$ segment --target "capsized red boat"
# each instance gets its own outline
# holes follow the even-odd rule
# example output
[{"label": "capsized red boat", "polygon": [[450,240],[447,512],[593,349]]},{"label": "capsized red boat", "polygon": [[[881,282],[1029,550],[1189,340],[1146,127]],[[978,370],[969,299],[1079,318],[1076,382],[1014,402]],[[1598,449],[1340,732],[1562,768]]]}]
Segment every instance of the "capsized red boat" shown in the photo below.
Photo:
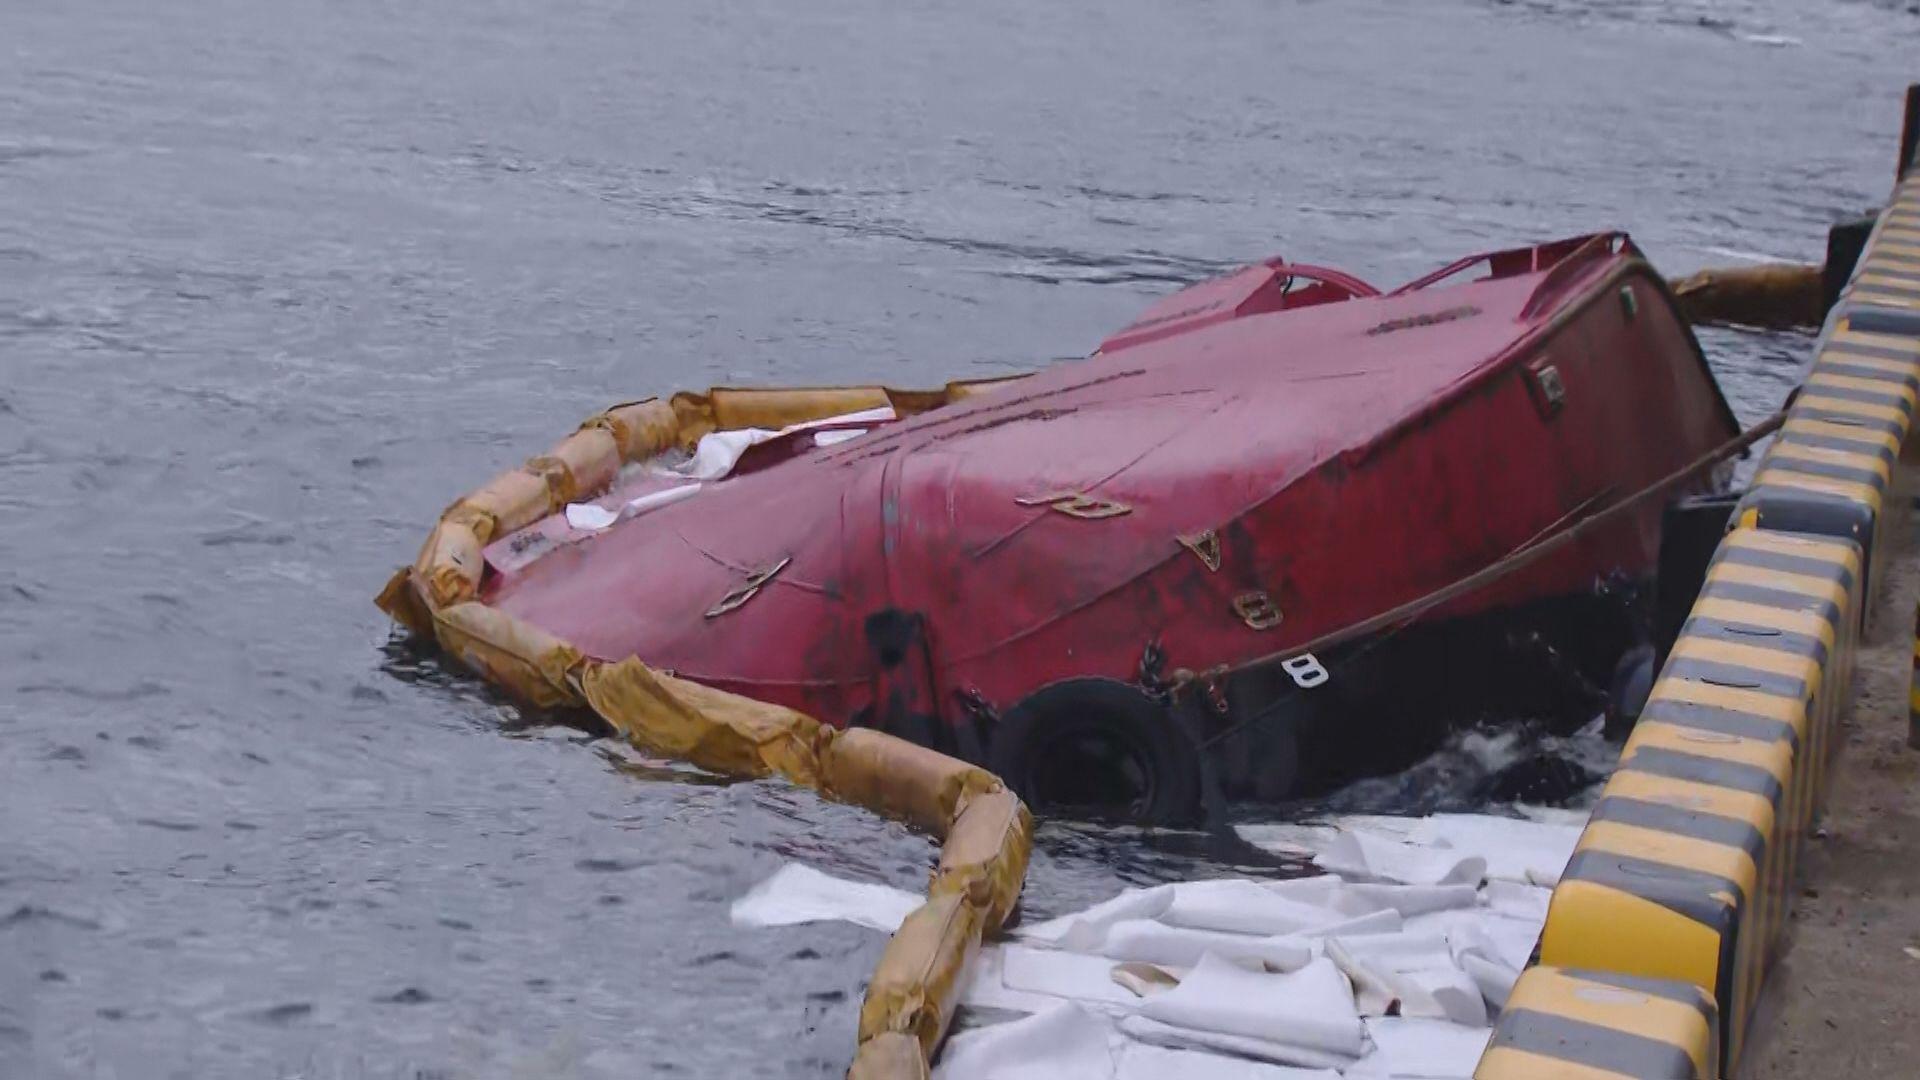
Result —
[{"label": "capsized red boat", "polygon": [[[1644,594],[1660,563],[1663,515],[1672,501],[1725,488],[1726,466],[1672,476],[1733,440],[1739,430],[1665,284],[1622,234],[1604,234],[1467,258],[1385,295],[1347,274],[1275,260],[1170,295],[1088,357],[1018,379],[935,395],[721,391],[699,399],[714,419],[673,453],[624,469],[604,495],[492,542],[479,598],[606,661],[633,656],[677,675],[843,724],[877,727],[990,766],[1038,806],[1118,802],[1150,820],[1192,813],[1205,775],[1228,794],[1273,797],[1422,754],[1446,728],[1490,712],[1587,711],[1629,650],[1647,641]],[[1341,636],[1577,527],[1582,535],[1521,569],[1359,636]]]}]

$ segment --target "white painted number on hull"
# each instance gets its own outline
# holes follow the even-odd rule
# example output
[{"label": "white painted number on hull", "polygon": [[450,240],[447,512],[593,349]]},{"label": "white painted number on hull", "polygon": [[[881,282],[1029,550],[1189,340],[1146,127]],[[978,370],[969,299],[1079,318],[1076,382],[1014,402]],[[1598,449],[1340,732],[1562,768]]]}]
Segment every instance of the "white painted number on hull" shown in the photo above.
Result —
[{"label": "white painted number on hull", "polygon": [[1282,661],[1281,667],[1295,682],[1297,686],[1306,689],[1311,689],[1329,682],[1330,674],[1311,653],[1298,656]]}]

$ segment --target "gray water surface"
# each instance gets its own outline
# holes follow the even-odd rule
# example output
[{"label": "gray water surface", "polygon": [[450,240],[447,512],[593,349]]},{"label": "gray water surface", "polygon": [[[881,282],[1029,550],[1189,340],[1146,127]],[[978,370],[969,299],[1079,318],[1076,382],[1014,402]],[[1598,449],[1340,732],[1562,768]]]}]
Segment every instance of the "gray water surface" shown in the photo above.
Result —
[{"label": "gray water surface", "polygon": [[[924,838],[774,783],[719,785],[566,729],[531,724],[482,686],[396,644],[369,599],[443,505],[612,402],[709,383],[942,382],[1078,356],[1161,292],[1242,261],[1279,252],[1395,284],[1469,251],[1623,225],[1673,274],[1751,256],[1817,258],[1826,224],[1885,195],[1920,19],[1900,3],[1766,0],[1317,0],[646,1],[0,2],[0,1078],[838,1076],[879,936],[840,925],[736,932],[726,904],[787,857],[855,876],[918,888],[933,854]],[[1036,915],[1086,902],[1126,882],[1225,870],[1205,855],[1059,825],[1045,831],[1027,893]],[[1804,336],[1712,333],[1706,343],[1746,418],[1769,412],[1807,356]]]}]

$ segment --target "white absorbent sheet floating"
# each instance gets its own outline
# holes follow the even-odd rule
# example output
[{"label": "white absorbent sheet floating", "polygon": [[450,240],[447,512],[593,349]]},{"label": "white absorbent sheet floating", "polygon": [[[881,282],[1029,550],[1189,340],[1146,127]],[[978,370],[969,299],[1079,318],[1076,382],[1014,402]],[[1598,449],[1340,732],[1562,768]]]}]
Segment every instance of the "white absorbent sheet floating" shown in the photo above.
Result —
[{"label": "white absorbent sheet floating", "polygon": [[1570,859],[1586,820],[1577,812],[1532,809],[1527,820],[1478,814],[1438,814],[1419,819],[1356,814],[1331,824],[1246,825],[1235,829],[1243,840],[1272,853],[1310,857],[1324,869],[1351,879],[1412,884],[1436,884],[1469,877],[1475,868],[1468,860],[1481,859],[1480,872],[1489,879],[1552,887]]},{"label": "white absorbent sheet floating", "polygon": [[685,460],[671,464],[650,464],[647,471],[699,481],[715,481],[730,475],[746,451],[754,446],[803,431],[822,429],[814,437],[815,445],[825,447],[856,438],[872,427],[897,420],[896,412],[888,405],[792,425],[779,429],[750,428],[711,432],[699,439],[693,454]]},{"label": "white absorbent sheet floating", "polygon": [[[1250,840],[1309,859],[1326,874],[1285,880],[1232,879],[1174,883],[1126,891],[1092,907],[1011,931],[1006,940],[986,944],[967,975],[954,1032],[936,1064],[936,1080],[1131,1080],[1165,1076],[1251,1080],[1438,1080],[1470,1077],[1490,1037],[1490,1026],[1537,943],[1551,891],[1578,837],[1578,822],[1562,817],[1542,821],[1477,815],[1438,815],[1423,819],[1347,818],[1316,826],[1252,827]],[[845,881],[792,863],[752,889],[732,908],[735,923],[762,927],[836,918],[890,931],[923,899],[905,890]]]},{"label": "white absorbent sheet floating", "polygon": [[1172,988],[1145,999],[1138,1012],[1141,1017],[1185,1031],[1242,1037],[1274,1045],[1276,1052],[1264,1056],[1281,1063],[1314,1066],[1349,1065],[1365,1051],[1361,1019],[1348,983],[1338,968],[1323,956],[1290,973],[1275,973],[1247,968],[1209,953]]},{"label": "white absorbent sheet floating", "polygon": [[725,479],[733,472],[743,455],[754,446],[799,432],[818,429],[813,437],[816,446],[827,447],[856,438],[875,426],[898,419],[890,405],[774,429],[753,428],[711,432],[699,440],[692,456],[670,463],[655,458],[638,466],[645,475],[685,482],[623,501],[603,497],[599,500],[567,504],[563,514],[568,527],[582,533],[600,532],[626,519],[696,496],[705,484]]},{"label": "white absorbent sheet floating", "polygon": [[698,493],[703,485],[699,482],[692,482],[638,496],[611,508],[595,502],[568,504],[565,509],[565,520],[570,527],[576,530],[591,532],[605,529],[624,519],[685,500]]},{"label": "white absorbent sheet floating", "polygon": [[924,897],[883,885],[843,880],[798,863],[789,863],[755,886],[731,905],[730,916],[735,925],[765,927],[828,921],[847,921],[891,934],[896,931],[908,915],[923,903]]},{"label": "white absorbent sheet floating", "polygon": [[1290,1067],[1217,1053],[1210,1049],[1195,1050],[1132,1038],[1110,1017],[1068,1001],[1024,1019],[955,1035],[949,1040],[933,1073],[935,1080],[971,1080],[980,1076],[1001,1080],[1292,1080],[1337,1080],[1340,1074],[1332,1070]]}]

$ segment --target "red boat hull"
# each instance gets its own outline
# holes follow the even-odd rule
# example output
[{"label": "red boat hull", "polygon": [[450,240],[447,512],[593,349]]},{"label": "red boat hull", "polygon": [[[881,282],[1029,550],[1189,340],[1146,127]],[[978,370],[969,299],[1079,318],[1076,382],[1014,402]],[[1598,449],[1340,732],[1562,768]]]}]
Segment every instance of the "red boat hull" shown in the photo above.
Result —
[{"label": "red boat hull", "polygon": [[[1602,239],[1494,255],[1482,281],[1421,284],[1381,297],[1339,281],[1297,305],[1276,301],[1275,271],[1258,268],[1172,296],[1094,356],[834,445],[749,468],[699,493],[484,581],[485,600],[605,660],[634,656],[687,677],[829,720],[886,727],[976,757],[989,752],[994,720],[1043,687],[1082,677],[1137,685],[1181,668],[1197,672],[1280,653],[1436,591],[1657,481],[1736,435],[1737,427],[1662,282],[1630,247]],[[1548,558],[1424,616],[1427,624],[1591,594],[1600,580],[1650,578],[1658,558],[1664,498],[1646,500]],[[1705,476],[1669,496],[1714,486]]]}]

